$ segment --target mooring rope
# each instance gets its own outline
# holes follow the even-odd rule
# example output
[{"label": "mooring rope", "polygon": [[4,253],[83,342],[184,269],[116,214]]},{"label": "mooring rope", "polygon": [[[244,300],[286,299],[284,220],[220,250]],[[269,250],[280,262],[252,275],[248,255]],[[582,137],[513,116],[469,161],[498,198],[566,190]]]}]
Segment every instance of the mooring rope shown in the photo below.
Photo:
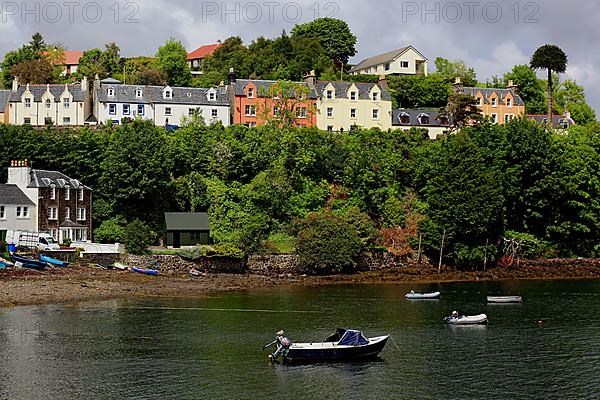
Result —
[{"label": "mooring rope", "polygon": [[398,352],[402,352],[401,351],[399,347],[396,343],[393,337],[393,336],[390,335],[390,338],[392,342],[398,351]]}]

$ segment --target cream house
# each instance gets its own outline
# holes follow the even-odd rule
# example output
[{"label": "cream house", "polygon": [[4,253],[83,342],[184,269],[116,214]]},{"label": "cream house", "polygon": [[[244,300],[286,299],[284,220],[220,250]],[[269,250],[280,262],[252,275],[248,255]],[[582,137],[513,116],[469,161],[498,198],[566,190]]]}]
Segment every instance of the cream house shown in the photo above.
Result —
[{"label": "cream house", "polygon": [[337,131],[345,131],[360,128],[378,128],[382,130],[392,129],[392,103],[385,79],[380,79],[379,83],[363,83],[332,81],[316,81],[313,73],[306,78],[310,87],[317,93],[317,127],[322,130]]},{"label": "cream house", "polygon": [[81,83],[60,85],[61,84],[33,85],[20,85],[17,79],[14,79],[6,113],[5,120],[14,125],[20,125],[29,124],[35,126],[53,125],[60,126],[79,126],[84,125],[87,119],[91,114],[91,104],[88,92],[88,80],[84,77]]},{"label": "cream house", "polygon": [[350,70],[350,74],[355,75],[363,74],[382,75],[428,75],[428,59],[424,56],[412,46],[408,46],[362,60],[361,62]]}]

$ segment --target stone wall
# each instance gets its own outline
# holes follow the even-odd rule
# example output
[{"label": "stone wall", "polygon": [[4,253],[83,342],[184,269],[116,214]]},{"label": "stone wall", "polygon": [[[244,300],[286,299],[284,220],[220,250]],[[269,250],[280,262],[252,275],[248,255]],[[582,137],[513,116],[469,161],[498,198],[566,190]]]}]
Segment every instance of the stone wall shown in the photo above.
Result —
[{"label": "stone wall", "polygon": [[162,274],[171,275],[187,275],[191,268],[210,273],[236,273],[240,274],[246,272],[246,266],[244,260],[233,259],[229,258],[204,258],[197,260],[188,260],[176,255],[153,255],[145,256],[123,255],[121,258],[121,262],[131,267],[137,267],[154,269],[158,269]]},{"label": "stone wall", "polygon": [[249,257],[247,267],[249,272],[253,274],[264,275],[287,275],[291,274],[293,275],[302,273],[298,263],[298,257],[295,255],[282,255],[260,256],[257,255]]}]

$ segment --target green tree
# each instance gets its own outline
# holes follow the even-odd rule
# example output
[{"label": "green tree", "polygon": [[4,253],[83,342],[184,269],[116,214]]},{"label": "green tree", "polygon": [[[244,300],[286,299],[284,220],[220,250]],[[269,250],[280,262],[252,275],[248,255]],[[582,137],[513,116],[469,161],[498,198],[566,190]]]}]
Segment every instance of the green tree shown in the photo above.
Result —
[{"label": "green tree", "polygon": [[95,48],[83,52],[83,54],[79,61],[79,66],[77,72],[78,75],[86,77],[91,80],[98,76],[101,80],[109,76],[107,72],[102,64],[102,60],[103,54],[101,50],[97,48]]},{"label": "green tree", "polygon": [[43,52],[46,48],[39,33],[33,35],[31,42],[22,46],[17,50],[7,52],[0,66],[2,70],[2,83],[5,88],[10,88],[14,78],[12,71],[15,66],[23,62],[43,58]]},{"label": "green tree", "polygon": [[47,46],[44,40],[42,35],[38,32],[36,32],[32,37],[32,38],[29,44],[33,51],[37,53],[41,53],[47,49]]},{"label": "green tree", "polygon": [[115,217],[110,219],[103,222],[99,227],[94,230],[94,238],[95,242],[102,243],[124,243],[126,235],[125,228],[125,222],[123,218]]},{"label": "green tree", "polygon": [[156,54],[156,68],[164,74],[169,85],[176,86],[189,86],[191,81],[191,72],[187,62],[187,51],[181,42],[171,38],[162,46],[158,50]]},{"label": "green tree", "polygon": [[292,38],[315,38],[319,40],[327,55],[338,65],[346,65],[350,57],[354,56],[357,52],[355,47],[356,43],[356,38],[345,21],[331,18],[320,18],[304,24],[296,25],[292,30]]},{"label": "green tree", "polygon": [[18,78],[19,82],[33,84],[46,84],[54,82],[54,68],[46,58],[39,58],[37,59],[23,61],[13,67],[12,68],[11,72],[14,77]]},{"label": "green tree", "polygon": [[124,232],[124,242],[126,251],[131,254],[139,255],[147,253],[147,248],[155,242],[155,235],[149,227],[140,220],[136,219],[125,227]]},{"label": "green tree", "polygon": [[537,49],[531,58],[530,65],[533,70],[546,70],[548,75],[548,90],[547,94],[548,104],[548,123],[551,124],[553,113],[553,80],[552,73],[563,73],[566,71],[568,62],[567,56],[562,49],[555,45],[547,44]]},{"label": "green tree", "polygon": [[555,98],[556,107],[562,115],[565,111],[569,111],[577,124],[583,125],[596,121],[596,116],[595,112],[587,103],[584,88],[576,83],[574,80],[565,80],[559,84],[556,90]]},{"label": "green tree", "polygon": [[445,107],[440,108],[438,115],[447,117],[449,122],[450,131],[455,131],[460,129],[465,126],[479,123],[483,120],[483,116],[478,106],[475,98],[467,94],[457,93],[450,95],[448,103]]},{"label": "green tree", "polygon": [[310,94],[310,90],[307,85],[297,83],[289,81],[277,81],[268,87],[264,93],[260,93],[260,95],[268,98],[273,99],[273,110],[265,106],[258,112],[263,114],[266,121],[280,128],[285,128],[289,129],[295,127],[296,123],[299,118],[312,118],[316,110],[311,109],[307,100]]},{"label": "green tree", "polygon": [[506,87],[511,80],[518,87],[519,95],[522,98],[526,105],[527,111],[530,114],[544,114],[547,110],[546,98],[545,97],[546,85],[542,80],[538,79],[534,70],[529,65],[517,65],[513,67],[512,71],[504,75],[503,82]]},{"label": "green tree", "polygon": [[449,82],[454,82],[455,78],[460,78],[462,83],[466,86],[477,86],[478,83],[475,70],[472,68],[467,67],[464,61],[459,60],[455,61],[450,61],[439,56],[434,62],[436,69],[436,73],[441,76]]},{"label": "green tree", "polygon": [[105,44],[105,49],[100,60],[104,73],[109,77],[114,77],[118,75],[122,74],[122,69],[120,63],[120,49],[115,42]]}]

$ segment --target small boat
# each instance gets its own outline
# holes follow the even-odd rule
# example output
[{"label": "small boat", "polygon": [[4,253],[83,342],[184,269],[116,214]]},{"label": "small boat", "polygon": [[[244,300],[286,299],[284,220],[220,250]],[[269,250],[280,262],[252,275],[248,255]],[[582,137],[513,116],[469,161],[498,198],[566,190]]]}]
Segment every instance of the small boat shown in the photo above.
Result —
[{"label": "small boat", "polygon": [[51,266],[62,267],[68,267],[69,263],[47,256],[43,255],[39,255],[39,260],[51,265]]},{"label": "small boat", "polygon": [[312,362],[345,361],[364,360],[376,358],[383,349],[390,335],[366,338],[361,331],[355,330],[338,328],[335,333],[328,337],[323,342],[311,343],[291,343],[286,352],[283,352],[283,361],[287,363],[307,363]]},{"label": "small boat", "polygon": [[189,275],[190,275],[194,277],[203,277],[207,275],[205,273],[198,270],[194,268],[193,268],[188,271]]},{"label": "small boat", "polygon": [[410,299],[426,299],[424,300],[431,299],[439,299],[439,298],[441,294],[439,291],[435,292],[427,293],[419,293],[412,291],[410,292],[405,294],[405,298]]},{"label": "small boat", "polygon": [[10,267],[14,266],[15,265],[11,262],[4,259],[0,257],[0,265],[4,266],[1,268]]},{"label": "small boat", "polygon": [[113,265],[115,269],[123,271],[126,271],[130,269],[129,267],[124,265],[120,263],[114,263],[114,265]]},{"label": "small boat", "polygon": [[17,255],[13,253],[10,258],[15,262],[15,265],[21,267],[34,269],[41,270],[45,269],[47,267],[46,263],[41,261]]},{"label": "small boat", "polygon": [[481,314],[472,316],[460,315],[456,314],[458,313],[454,313],[454,311],[452,315],[444,318],[444,322],[449,325],[480,325],[488,323],[488,319],[486,314]]},{"label": "small boat", "polygon": [[147,275],[156,276],[157,276],[159,272],[156,270],[142,268],[134,267],[130,269],[134,272]]},{"label": "small boat", "polygon": [[487,296],[487,302],[490,303],[522,303],[522,297],[520,296]]}]

